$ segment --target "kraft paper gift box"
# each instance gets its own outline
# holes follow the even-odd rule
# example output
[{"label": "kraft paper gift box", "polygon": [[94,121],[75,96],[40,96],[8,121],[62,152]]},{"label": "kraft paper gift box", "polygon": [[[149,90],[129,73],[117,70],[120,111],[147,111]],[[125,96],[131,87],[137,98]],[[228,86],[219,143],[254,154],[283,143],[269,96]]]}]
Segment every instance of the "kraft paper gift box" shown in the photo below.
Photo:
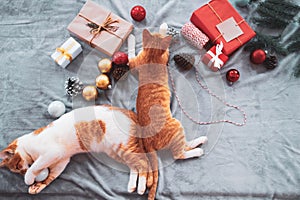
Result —
[{"label": "kraft paper gift box", "polygon": [[222,41],[224,45],[223,52],[228,56],[255,36],[255,33],[247,23],[229,2],[228,0],[213,0],[205,5],[194,11],[190,19],[193,24],[207,35],[213,43],[218,44]]},{"label": "kraft paper gift box", "polygon": [[91,46],[108,55],[111,56],[119,49],[130,33],[133,29],[133,25],[110,11],[97,4],[92,1],[88,0],[84,5],[78,14],[74,19],[68,26],[68,30],[77,37],[87,43]]},{"label": "kraft paper gift box", "polygon": [[227,61],[228,60],[228,56],[224,55],[222,51],[223,46],[222,41],[221,43],[214,46],[205,54],[204,54],[202,58],[202,62],[208,66],[211,70],[215,72],[221,69]]},{"label": "kraft paper gift box", "polygon": [[81,45],[73,38],[71,37],[59,47],[56,50],[51,56],[52,59],[59,65],[64,68],[74,59],[82,52],[82,50]]}]

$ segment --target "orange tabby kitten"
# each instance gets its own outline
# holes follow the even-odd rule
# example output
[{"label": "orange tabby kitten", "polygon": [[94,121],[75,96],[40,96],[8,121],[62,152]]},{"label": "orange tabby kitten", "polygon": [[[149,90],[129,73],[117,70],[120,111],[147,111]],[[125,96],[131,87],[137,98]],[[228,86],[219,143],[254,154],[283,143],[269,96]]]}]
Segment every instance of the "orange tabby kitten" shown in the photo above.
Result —
[{"label": "orange tabby kitten", "polygon": [[[133,192],[136,188],[138,179],[138,185],[137,192],[143,195],[147,184],[148,188],[152,183],[152,173],[148,173],[148,168],[149,164],[145,153],[140,147],[139,140],[136,136],[136,127],[137,119],[136,114],[131,111],[110,106],[89,106],[91,107],[79,108],[65,114],[47,126],[20,137],[15,140],[6,148],[0,154],[0,159],[2,159],[0,166],[9,168],[13,172],[23,174],[26,185],[30,185],[29,189],[29,193],[36,194],[42,190],[61,174],[69,162],[72,155],[85,152],[104,152],[113,158],[128,165],[130,169],[130,177],[128,185],[128,191]],[[44,181],[36,182],[35,179],[41,171],[48,168],[50,172],[48,176]]]},{"label": "orange tabby kitten", "polygon": [[158,178],[158,167],[156,151],[162,149],[169,148],[171,151],[175,159],[185,159],[193,157],[198,157],[203,154],[203,150],[196,147],[207,141],[207,137],[203,136],[195,139],[189,142],[186,141],[183,127],[179,121],[172,117],[170,109],[170,92],[168,84],[168,78],[167,65],[169,54],[168,50],[172,37],[170,36],[164,37],[159,34],[151,34],[146,28],[143,32],[143,49],[136,57],[131,59],[129,64],[131,69],[137,69],[139,76],[139,85],[136,105],[139,125],[143,144],[146,152],[149,153],[152,166],[154,181],[148,195],[148,199],[154,199],[156,191]]}]

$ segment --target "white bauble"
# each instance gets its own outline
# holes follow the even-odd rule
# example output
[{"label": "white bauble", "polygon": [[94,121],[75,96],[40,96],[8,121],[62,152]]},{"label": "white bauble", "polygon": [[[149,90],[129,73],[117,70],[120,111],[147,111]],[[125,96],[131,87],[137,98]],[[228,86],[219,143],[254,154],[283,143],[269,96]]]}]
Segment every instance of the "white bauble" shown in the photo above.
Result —
[{"label": "white bauble", "polygon": [[63,103],[60,101],[53,101],[48,107],[48,113],[53,117],[57,118],[64,114],[66,109],[64,103]]},{"label": "white bauble", "polygon": [[49,173],[49,169],[47,168],[45,168],[45,170],[44,168],[38,176],[36,176],[35,181],[38,182],[42,182],[43,181],[48,177]]}]

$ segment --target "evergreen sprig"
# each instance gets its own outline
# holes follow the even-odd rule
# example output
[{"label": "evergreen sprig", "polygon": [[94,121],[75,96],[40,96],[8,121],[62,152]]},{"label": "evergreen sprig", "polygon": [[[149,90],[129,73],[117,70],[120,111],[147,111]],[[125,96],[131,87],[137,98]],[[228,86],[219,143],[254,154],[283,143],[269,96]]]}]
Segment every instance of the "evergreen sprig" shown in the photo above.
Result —
[{"label": "evergreen sprig", "polygon": [[289,23],[293,21],[294,17],[300,12],[300,6],[294,4],[286,0],[267,0],[260,2],[257,7],[256,11],[259,16],[253,17],[253,22],[257,24],[259,26],[268,28],[273,29],[282,29],[286,27]]},{"label": "evergreen sprig", "polygon": [[274,51],[278,54],[285,56],[289,53],[287,51],[280,42],[280,36],[274,36],[264,35],[260,33],[256,32],[256,36],[251,41],[246,44],[244,50],[247,51],[251,52],[255,50],[256,49],[270,49]]},{"label": "evergreen sprig", "polygon": [[[299,28],[289,36],[288,40],[282,41],[282,34],[287,27],[292,23],[298,24],[298,28],[300,23],[300,18],[296,18],[299,14],[300,10],[300,6],[288,0],[266,0],[262,1],[254,0],[249,0],[249,4],[256,3],[257,5],[256,9],[254,13],[256,12],[256,15],[252,16],[252,21],[259,27],[271,29],[277,29],[277,31],[281,31],[281,35],[275,36],[271,36],[263,33],[265,31],[260,32],[256,31],[257,33],[256,37],[246,44],[244,50],[252,52],[256,49],[271,49],[279,55],[285,56],[290,53],[299,52],[300,48],[300,28]],[[300,77],[300,64],[299,61],[294,70],[294,74],[296,77]]]},{"label": "evergreen sprig", "polygon": [[296,41],[295,41],[288,45],[287,49],[289,53],[290,52],[291,53],[296,52],[300,50],[300,40]]},{"label": "evergreen sprig", "polygon": [[294,72],[295,77],[299,78],[300,76],[300,64],[297,64],[299,65],[295,67]]},{"label": "evergreen sprig", "polygon": [[288,1],[284,0],[267,0],[261,3],[262,4],[271,5],[275,7],[279,7],[288,11],[295,12],[295,13],[299,12],[300,6],[297,5]]},{"label": "evergreen sprig", "polygon": [[292,34],[286,43],[287,43],[287,49],[289,53],[291,53],[295,52],[300,51],[300,27],[298,27],[296,31]]},{"label": "evergreen sprig", "polygon": [[264,3],[264,7],[268,9],[273,10],[280,13],[284,14],[286,16],[295,16],[299,11],[299,7],[295,5],[288,3],[290,2],[284,3],[284,1],[281,1],[279,5],[278,4],[274,4],[274,2],[270,1],[265,1]]},{"label": "evergreen sprig", "polygon": [[265,27],[272,29],[282,29],[286,27],[289,23],[290,22],[288,22],[283,19],[275,19],[272,17],[255,17],[251,20],[254,20],[252,21],[258,25],[258,26]]},{"label": "evergreen sprig", "polygon": [[293,17],[298,13],[294,12],[290,11],[291,10],[286,10],[282,8],[275,6],[271,5],[273,4],[264,3],[264,5],[263,6],[259,6],[256,11],[258,11],[256,12],[262,16],[273,17],[284,16],[284,20],[287,21],[289,21],[293,19]]}]

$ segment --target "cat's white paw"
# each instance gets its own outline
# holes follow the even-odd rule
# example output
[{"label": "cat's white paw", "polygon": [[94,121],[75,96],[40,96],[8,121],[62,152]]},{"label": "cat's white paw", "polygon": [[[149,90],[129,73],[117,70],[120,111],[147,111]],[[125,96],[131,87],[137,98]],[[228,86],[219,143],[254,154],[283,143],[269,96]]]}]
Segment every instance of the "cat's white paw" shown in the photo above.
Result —
[{"label": "cat's white paw", "polygon": [[206,136],[200,136],[202,137],[198,137],[200,138],[200,142],[202,142],[199,144],[203,144],[207,142],[208,141],[208,137]]},{"label": "cat's white paw", "polygon": [[135,185],[133,186],[129,184],[128,185],[128,192],[131,193],[135,191],[136,190],[136,186]]},{"label": "cat's white paw", "polygon": [[195,148],[194,151],[195,156],[193,157],[199,157],[203,155],[204,154],[204,150],[201,148]]},{"label": "cat's white paw", "polygon": [[35,180],[35,177],[28,169],[24,177],[24,181],[26,185],[32,185],[33,184]]},{"label": "cat's white paw", "polygon": [[200,145],[206,143],[208,140],[207,136],[203,136],[199,137],[195,139],[188,142],[187,145],[188,146],[191,148],[195,148]]},{"label": "cat's white paw", "polygon": [[203,149],[199,148],[195,148],[193,149],[192,149],[188,151],[184,152],[183,157],[183,159],[193,158],[195,157],[199,157],[203,155],[204,153]]},{"label": "cat's white paw", "polygon": [[146,181],[147,183],[146,177],[142,176],[139,177],[138,186],[137,193],[141,195],[143,195],[146,189]]},{"label": "cat's white paw", "polygon": [[137,182],[138,174],[136,171],[132,170],[130,172],[130,176],[128,184],[128,192],[131,193],[135,191],[136,190],[136,186]]}]

